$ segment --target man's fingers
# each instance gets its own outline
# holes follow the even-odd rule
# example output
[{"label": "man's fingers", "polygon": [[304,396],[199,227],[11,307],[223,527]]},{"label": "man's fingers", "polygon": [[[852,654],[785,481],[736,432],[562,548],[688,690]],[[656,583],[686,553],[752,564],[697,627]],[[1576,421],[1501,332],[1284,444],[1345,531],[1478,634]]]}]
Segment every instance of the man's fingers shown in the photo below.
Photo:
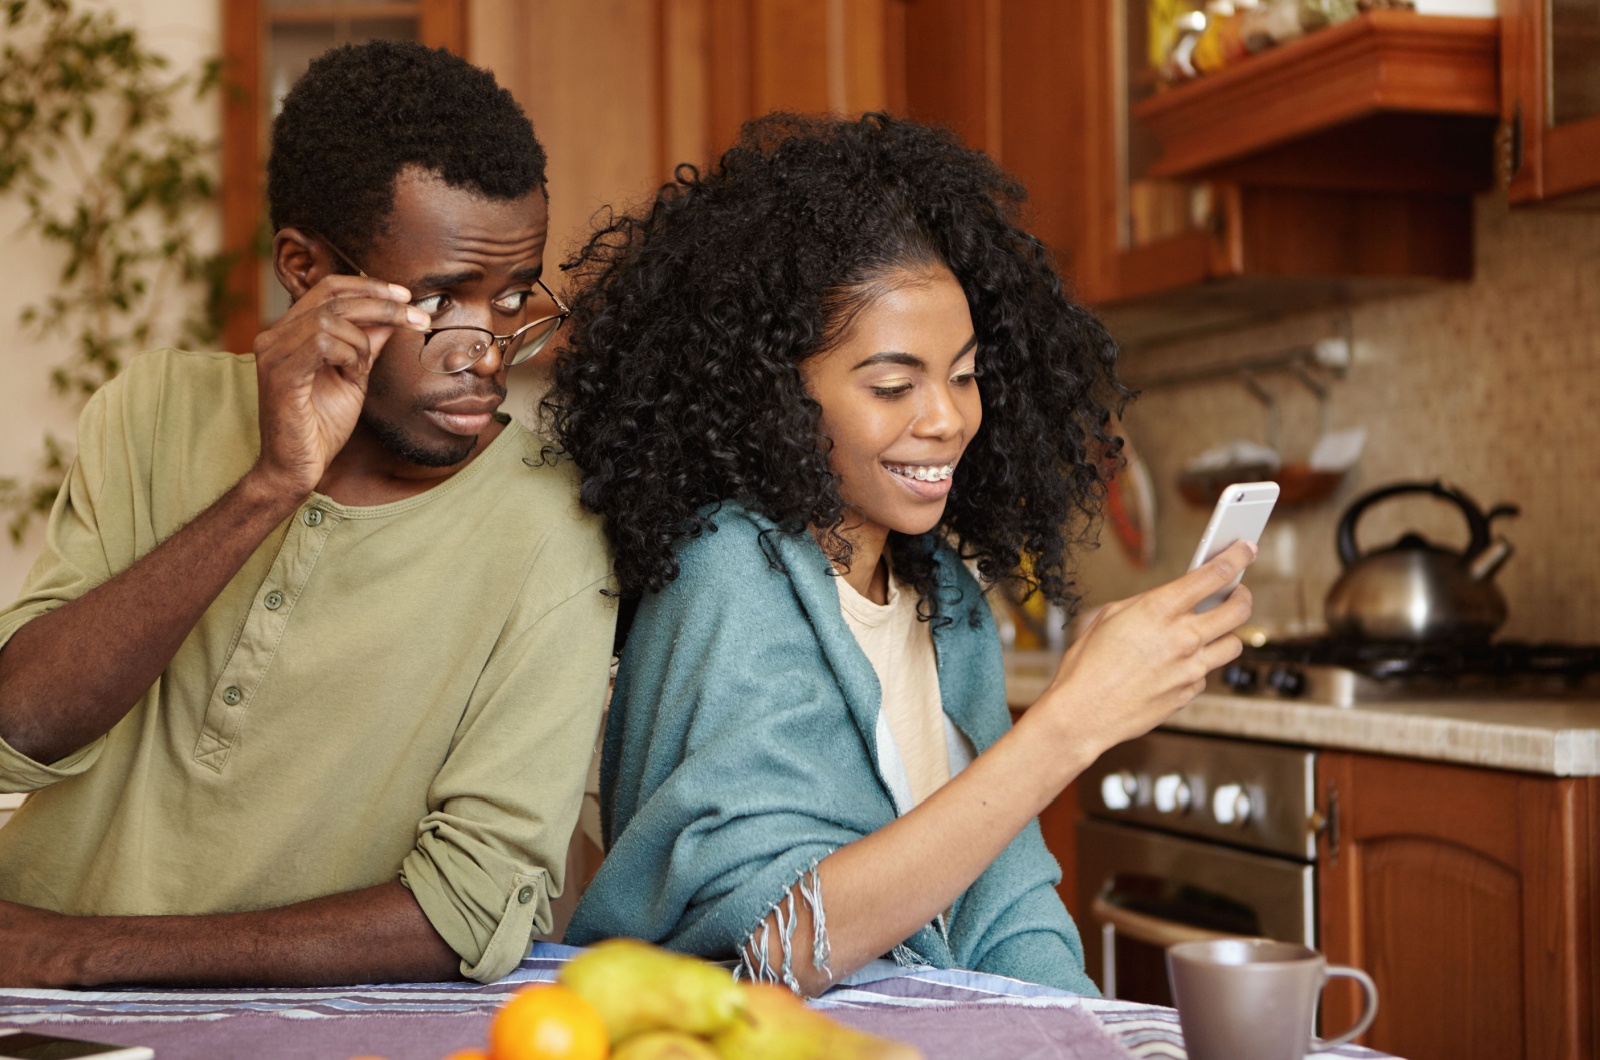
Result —
[{"label": "man's fingers", "polygon": [[342,274],[329,274],[312,287],[303,301],[319,302],[335,297],[350,295],[391,300],[402,304],[411,301],[411,292],[400,285],[368,277]]},{"label": "man's fingers", "polygon": [[1256,551],[1248,542],[1236,541],[1225,550],[1203,565],[1153,591],[1161,600],[1162,605],[1174,613],[1190,611],[1204,599],[1227,585],[1243,572],[1255,559]]},{"label": "man's fingers", "polygon": [[332,298],[324,304],[324,310],[354,324],[367,327],[382,326],[399,327],[417,331],[425,330],[432,325],[430,316],[422,310],[404,303],[385,298],[378,298],[350,295]]},{"label": "man's fingers", "polygon": [[353,322],[330,313],[321,323],[321,329],[310,343],[318,363],[310,366],[313,371],[324,364],[343,368],[350,367],[365,369],[372,357],[372,346],[367,332]]}]

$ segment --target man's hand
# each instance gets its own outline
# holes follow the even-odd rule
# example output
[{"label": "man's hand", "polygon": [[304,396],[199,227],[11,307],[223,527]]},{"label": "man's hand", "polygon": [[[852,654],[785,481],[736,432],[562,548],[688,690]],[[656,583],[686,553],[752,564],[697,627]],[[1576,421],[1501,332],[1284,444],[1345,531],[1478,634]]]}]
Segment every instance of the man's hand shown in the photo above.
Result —
[{"label": "man's hand", "polygon": [[407,305],[411,294],[403,287],[364,277],[329,274],[319,281],[255,342],[262,450],[255,469],[258,475],[297,500],[312,492],[356,425],[365,398],[369,371],[396,328],[427,329],[431,319],[420,309]]},{"label": "man's hand", "polygon": [[459,978],[459,958],[435,931],[409,890],[397,881],[259,912],[187,916],[69,916],[0,901],[0,987],[52,988],[127,983],[162,985],[257,985],[306,986],[382,982],[437,981]]}]

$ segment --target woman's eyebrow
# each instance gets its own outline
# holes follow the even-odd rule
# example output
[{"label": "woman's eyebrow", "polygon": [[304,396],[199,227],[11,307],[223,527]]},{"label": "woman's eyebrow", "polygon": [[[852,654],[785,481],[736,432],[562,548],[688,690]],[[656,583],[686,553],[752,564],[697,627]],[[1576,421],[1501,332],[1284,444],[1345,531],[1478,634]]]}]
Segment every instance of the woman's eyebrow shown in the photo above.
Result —
[{"label": "woman's eyebrow", "polygon": [[866,358],[854,366],[853,370],[881,364],[893,364],[919,369],[923,369],[927,366],[922,359],[912,354],[902,351],[881,351]]},{"label": "woman's eyebrow", "polygon": [[[880,364],[894,364],[912,368],[925,370],[928,364],[922,359],[909,352],[889,350],[876,353],[864,359],[853,367],[852,371]],[[955,354],[952,360],[961,358],[976,347],[977,342],[975,332]]]}]

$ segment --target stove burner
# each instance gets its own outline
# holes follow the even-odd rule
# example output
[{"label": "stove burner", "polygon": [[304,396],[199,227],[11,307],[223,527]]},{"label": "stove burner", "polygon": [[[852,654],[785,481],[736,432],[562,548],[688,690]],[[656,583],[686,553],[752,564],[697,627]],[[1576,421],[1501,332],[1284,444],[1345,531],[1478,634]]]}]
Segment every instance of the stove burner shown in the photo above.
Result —
[{"label": "stove burner", "polygon": [[1567,678],[1577,681],[1600,672],[1600,646],[1555,643],[1493,642],[1487,644],[1387,642],[1332,638],[1311,638],[1270,642],[1258,647],[1247,647],[1240,661],[1261,664],[1286,663],[1342,667],[1377,679],[1424,676],[1452,678],[1471,675]]},{"label": "stove burner", "polygon": [[1341,705],[1371,700],[1490,695],[1600,698],[1600,645],[1519,642],[1461,643],[1391,642],[1325,637],[1276,641],[1244,649],[1244,653],[1217,676],[1222,687],[1235,694],[1272,696]]}]

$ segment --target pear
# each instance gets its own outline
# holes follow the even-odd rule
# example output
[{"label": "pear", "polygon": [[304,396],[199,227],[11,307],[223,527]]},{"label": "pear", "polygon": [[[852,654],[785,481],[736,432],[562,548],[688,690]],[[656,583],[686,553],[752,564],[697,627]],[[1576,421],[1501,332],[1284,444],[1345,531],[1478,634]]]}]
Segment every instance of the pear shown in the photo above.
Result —
[{"label": "pear", "polygon": [[742,1012],[746,998],[725,968],[691,957],[673,953],[637,940],[615,939],[599,943],[563,966],[558,981],[586,999],[601,1015],[612,1043],[620,1043],[637,1034],[659,1030],[673,1030],[707,1037],[732,1023]]},{"label": "pear", "polygon": [[746,1014],[713,1037],[713,1042],[722,1060],[921,1060],[922,1054],[912,1046],[865,1034],[838,1023],[809,1008],[787,988],[760,984],[745,986]]},{"label": "pear", "polygon": [[610,1060],[720,1060],[718,1053],[703,1039],[678,1031],[654,1031],[632,1036],[612,1052]]}]

